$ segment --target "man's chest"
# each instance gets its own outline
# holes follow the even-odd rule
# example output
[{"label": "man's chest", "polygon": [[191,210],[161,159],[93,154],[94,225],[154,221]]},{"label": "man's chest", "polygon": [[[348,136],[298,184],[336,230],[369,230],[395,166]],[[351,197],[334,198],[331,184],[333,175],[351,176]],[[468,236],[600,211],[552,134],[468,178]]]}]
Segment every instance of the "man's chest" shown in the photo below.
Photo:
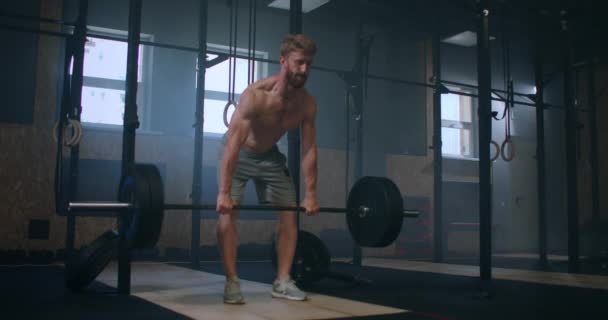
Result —
[{"label": "man's chest", "polygon": [[294,129],[298,127],[302,121],[303,116],[302,105],[296,102],[290,102],[274,102],[268,105],[257,117],[256,126],[264,128],[268,130],[275,130],[286,131]]}]

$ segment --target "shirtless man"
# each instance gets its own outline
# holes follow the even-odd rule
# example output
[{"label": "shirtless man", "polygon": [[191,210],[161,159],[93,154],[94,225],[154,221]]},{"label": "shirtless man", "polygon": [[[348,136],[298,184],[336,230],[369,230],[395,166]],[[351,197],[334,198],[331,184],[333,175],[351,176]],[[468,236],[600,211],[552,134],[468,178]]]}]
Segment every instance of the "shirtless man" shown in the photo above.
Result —
[{"label": "shirtless man", "polygon": [[[226,278],[224,302],[231,304],[243,304],[245,301],[241,292],[236,270],[236,258],[238,239],[236,227],[238,212],[232,207],[241,202],[246,182],[251,179],[255,182],[259,202],[283,206],[295,206],[296,199],[294,185],[286,165],[286,157],[278,151],[276,144],[283,134],[292,129],[301,128],[302,142],[302,170],[305,182],[305,197],[300,206],[305,207],[307,215],[316,215],[319,210],[316,191],[317,171],[317,149],[315,139],[315,129],[316,101],[304,88],[316,50],[316,44],[308,37],[299,34],[287,36],[282,42],[280,61],[281,69],[279,73],[250,85],[241,95],[239,104],[232,117],[228,131],[224,138],[224,146],[222,158],[219,168],[219,190],[216,209],[220,214],[217,225],[218,242],[222,256]],[[290,278],[290,271],[297,241],[296,212],[286,211],[279,213],[276,247],[278,259],[277,277],[272,286],[272,297],[294,300],[307,300],[306,294],[300,290]]]}]

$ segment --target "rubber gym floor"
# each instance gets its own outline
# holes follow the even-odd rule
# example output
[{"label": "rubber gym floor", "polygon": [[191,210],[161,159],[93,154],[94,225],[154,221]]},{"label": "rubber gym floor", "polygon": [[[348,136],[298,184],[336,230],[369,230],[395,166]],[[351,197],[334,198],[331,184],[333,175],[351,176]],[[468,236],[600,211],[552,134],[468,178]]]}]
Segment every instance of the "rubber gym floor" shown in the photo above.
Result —
[{"label": "rubber gym floor", "polygon": [[[333,262],[330,270],[363,277],[371,284],[358,285],[331,279],[324,279],[307,288],[313,301],[322,296],[340,298],[341,304],[350,301],[391,308],[403,311],[361,316],[342,316],[341,319],[435,319],[440,320],[467,319],[608,319],[608,277],[583,275],[573,275],[562,273],[551,273],[546,279],[553,280],[561,276],[568,280],[558,285],[556,281],[534,280],[534,274],[523,280],[511,280],[496,278],[492,280],[490,296],[483,295],[479,289],[479,278],[471,275],[458,275],[459,272],[436,272],[432,264],[420,264],[411,270],[400,270],[394,266],[405,262],[394,260],[387,263],[374,263],[391,267],[368,266],[358,267],[342,262]],[[193,318],[135,295],[118,295],[115,288],[106,282],[96,281],[83,293],[71,293],[64,288],[63,266],[59,264],[49,265],[7,265],[0,267],[0,280],[3,289],[1,295],[3,319],[187,319]],[[241,279],[267,285],[272,283],[274,272],[269,261],[239,262],[238,268]],[[191,270],[186,263],[149,262],[155,268],[171,268],[185,272],[198,272],[220,278],[222,271],[220,262],[203,262],[199,270]],[[309,302],[295,302],[299,313],[288,317],[275,315],[271,303],[260,312],[268,319],[318,319],[319,314],[306,314]],[[221,301],[221,287],[217,284],[210,295],[215,299],[214,314],[225,312],[225,319],[232,319],[233,311],[247,306],[222,306]],[[444,270],[468,269],[474,271],[476,266],[454,265],[443,265]],[[503,269],[503,275],[518,272],[524,274],[530,271],[519,269]],[[152,277],[162,277],[163,269],[151,269]],[[141,287],[143,291],[161,290],[151,285]],[[116,275],[115,269],[103,271],[106,277]],[[195,306],[199,303],[193,295],[188,303]],[[197,318],[206,319],[204,310]],[[133,270],[133,279],[137,279],[138,271]],[[264,298],[271,295],[261,292]]]}]

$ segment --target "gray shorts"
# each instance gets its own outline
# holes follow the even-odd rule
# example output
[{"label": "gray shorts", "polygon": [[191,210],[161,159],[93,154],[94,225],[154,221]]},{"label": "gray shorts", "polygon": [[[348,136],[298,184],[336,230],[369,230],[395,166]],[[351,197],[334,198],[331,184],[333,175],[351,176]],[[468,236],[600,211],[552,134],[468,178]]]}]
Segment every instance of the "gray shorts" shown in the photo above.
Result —
[{"label": "gray shorts", "polygon": [[[291,206],[296,204],[295,190],[293,182],[286,165],[286,158],[275,145],[269,150],[265,152],[257,154],[241,149],[239,153],[231,188],[231,198],[236,202],[242,204],[243,197],[246,184],[250,179],[254,182],[259,203],[276,205]],[[221,160],[223,156],[223,146],[220,155]],[[218,164],[218,178],[220,167]]]}]

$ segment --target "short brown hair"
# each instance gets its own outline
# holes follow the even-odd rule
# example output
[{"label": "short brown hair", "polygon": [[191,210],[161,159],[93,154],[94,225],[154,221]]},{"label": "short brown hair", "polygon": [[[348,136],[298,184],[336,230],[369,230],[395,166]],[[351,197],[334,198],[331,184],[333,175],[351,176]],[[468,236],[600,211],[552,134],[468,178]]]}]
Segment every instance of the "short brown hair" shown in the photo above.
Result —
[{"label": "short brown hair", "polygon": [[286,36],[281,43],[280,52],[281,56],[287,56],[291,52],[298,50],[302,50],[305,54],[313,56],[315,55],[317,50],[315,42],[309,37],[303,34],[291,34]]}]

